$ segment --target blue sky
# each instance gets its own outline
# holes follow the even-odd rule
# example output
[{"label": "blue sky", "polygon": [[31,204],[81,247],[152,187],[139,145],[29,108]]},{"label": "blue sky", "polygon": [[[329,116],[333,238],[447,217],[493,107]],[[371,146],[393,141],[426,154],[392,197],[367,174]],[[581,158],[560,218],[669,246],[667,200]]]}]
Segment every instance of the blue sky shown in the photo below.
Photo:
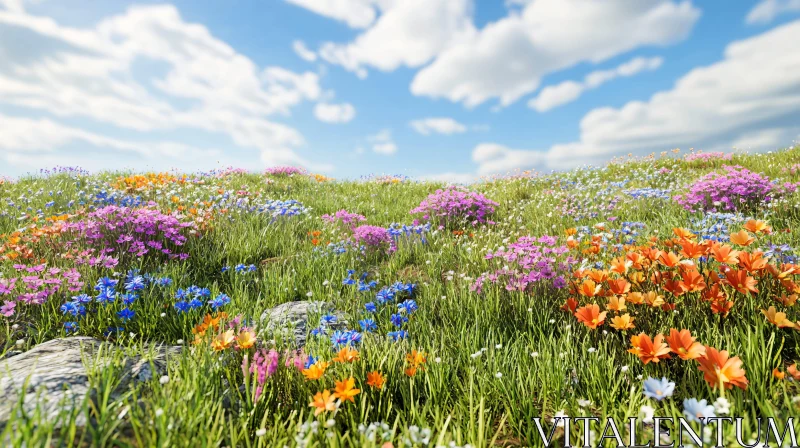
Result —
[{"label": "blue sky", "polygon": [[14,176],[52,165],[80,165],[92,170],[121,168],[203,170],[232,165],[254,170],[277,164],[299,165],[337,178],[354,178],[376,172],[461,181],[521,169],[565,169],[626,154],[644,155],[678,147],[708,150],[768,150],[791,145],[800,135],[800,53],[792,42],[800,41],[800,0],[719,1],[641,0],[277,0],[88,2],[68,0],[0,0],[0,175]]}]

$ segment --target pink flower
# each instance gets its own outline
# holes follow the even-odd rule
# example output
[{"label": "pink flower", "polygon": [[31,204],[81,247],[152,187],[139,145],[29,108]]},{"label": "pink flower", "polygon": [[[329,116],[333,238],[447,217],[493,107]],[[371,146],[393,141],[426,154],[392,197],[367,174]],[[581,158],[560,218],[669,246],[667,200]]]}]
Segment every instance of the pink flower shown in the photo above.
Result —
[{"label": "pink flower", "polygon": [[10,317],[14,314],[15,310],[16,304],[15,302],[6,300],[5,302],[4,300],[4,305],[0,307],[0,315],[2,315],[6,317]]}]

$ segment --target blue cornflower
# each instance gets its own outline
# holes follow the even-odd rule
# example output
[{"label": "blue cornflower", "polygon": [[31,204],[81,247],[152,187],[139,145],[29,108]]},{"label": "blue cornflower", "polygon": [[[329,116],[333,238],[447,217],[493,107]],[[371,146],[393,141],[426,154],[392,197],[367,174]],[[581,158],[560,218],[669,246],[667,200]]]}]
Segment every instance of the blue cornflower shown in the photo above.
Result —
[{"label": "blue cornflower", "polygon": [[393,290],[384,288],[376,293],[376,301],[380,304],[384,304],[387,302],[394,300],[395,293]]},{"label": "blue cornflower", "polygon": [[246,268],[247,267],[243,264],[237,264],[234,268],[235,272],[239,273],[245,270]]},{"label": "blue cornflower", "polygon": [[329,325],[333,324],[337,322],[337,318],[336,316],[331,314],[327,314],[327,315],[322,316],[320,320],[320,324],[323,326],[325,325]]},{"label": "blue cornflower", "polygon": [[359,321],[359,325],[361,326],[362,330],[366,332],[370,332],[376,330],[377,326],[374,320],[372,319],[367,318]]},{"label": "blue cornflower", "polygon": [[310,333],[314,336],[322,336],[326,335],[327,331],[324,327],[319,327],[312,329]]},{"label": "blue cornflower", "polygon": [[162,277],[155,279],[154,283],[158,286],[163,287],[168,286],[172,284],[172,279],[168,277]]},{"label": "blue cornflower", "polygon": [[390,319],[391,323],[397,327],[402,327],[403,324],[408,321],[408,318],[407,318],[401,314],[397,313],[391,315]]},{"label": "blue cornflower", "polygon": [[180,313],[184,313],[189,311],[190,309],[188,302],[184,301],[177,301],[174,306],[176,310]]},{"label": "blue cornflower", "polygon": [[257,268],[254,264],[252,264],[248,266],[247,269],[249,272],[254,272],[258,269]]},{"label": "blue cornflower", "polygon": [[175,298],[179,300],[183,300],[189,298],[190,295],[189,292],[181,288],[180,288],[176,291],[175,296]]},{"label": "blue cornflower", "polygon": [[399,331],[388,332],[387,334],[393,341],[397,341],[402,339],[406,339],[408,335],[407,331],[403,330],[397,330]]},{"label": "blue cornflower", "polygon": [[224,273],[228,271],[229,269],[229,267],[227,266],[225,266],[221,268],[221,272]]},{"label": "blue cornflower", "polygon": [[708,404],[705,399],[699,401],[693,398],[691,399],[684,399],[683,404],[684,409],[683,413],[687,420],[697,422],[702,422],[701,418],[705,419],[711,417],[716,417],[713,406]]},{"label": "blue cornflower", "polygon": [[313,356],[309,354],[308,358],[305,363],[304,368],[306,369],[310,368],[310,366],[316,363],[317,359]]},{"label": "blue cornflower", "polygon": [[350,277],[350,275],[347,276],[342,282],[343,285],[351,285],[355,284],[355,280]]},{"label": "blue cornflower", "polygon": [[75,302],[81,304],[86,304],[91,302],[92,298],[86,294],[80,294],[80,295],[72,297],[73,302]]},{"label": "blue cornflower", "polygon": [[126,293],[121,296],[123,302],[126,306],[130,305],[135,302],[138,298],[138,295],[134,293]]},{"label": "blue cornflower", "polygon": [[125,290],[129,292],[141,290],[145,288],[145,279],[141,276],[137,275],[126,282],[124,286]]},{"label": "blue cornflower", "polygon": [[64,325],[66,332],[77,332],[78,330],[78,323],[76,322],[65,322]]},{"label": "blue cornflower", "polygon": [[345,335],[351,344],[356,344],[362,341],[362,334],[354,330],[349,330],[345,332]]},{"label": "blue cornflower", "polygon": [[373,313],[374,313],[378,310],[373,302],[369,302],[365,304],[365,308],[368,312]]},{"label": "blue cornflower", "polygon": [[664,377],[660,380],[650,377],[643,382],[643,394],[647,397],[660,401],[672,395],[675,387],[675,383],[670,381]]},{"label": "blue cornflower", "polygon": [[226,295],[222,293],[221,293],[213,299],[208,302],[213,309],[216,309],[229,303],[230,303],[230,298]]},{"label": "blue cornflower", "polygon": [[117,313],[117,316],[124,322],[125,322],[131,319],[135,316],[135,312],[126,307],[122,310]]},{"label": "blue cornflower", "polygon": [[63,314],[70,314],[74,316],[82,316],[86,314],[85,307],[81,304],[77,302],[67,302],[60,307]]},{"label": "blue cornflower", "polygon": [[114,302],[116,298],[116,292],[112,289],[105,289],[100,291],[100,292],[95,299],[98,303],[105,305]]},{"label": "blue cornflower", "polygon": [[330,339],[333,345],[336,346],[345,345],[349,344],[350,340],[350,335],[345,332],[336,330],[332,335]]},{"label": "blue cornflower", "polygon": [[197,298],[193,298],[188,304],[188,305],[190,309],[195,309],[199,308],[203,306],[203,302]]},{"label": "blue cornflower", "polygon": [[197,288],[195,294],[199,297],[207,298],[210,297],[211,293],[209,288]]},{"label": "blue cornflower", "polygon": [[113,289],[118,285],[118,280],[107,277],[104,277],[99,279],[94,289],[98,291],[105,289]]},{"label": "blue cornflower", "polygon": [[417,310],[418,306],[415,300],[411,299],[408,299],[403,302],[399,304],[398,305],[398,309],[400,312],[404,312],[408,314],[410,314]]},{"label": "blue cornflower", "polygon": [[103,333],[105,337],[107,337],[114,333],[120,332],[124,331],[124,327],[108,327]]}]

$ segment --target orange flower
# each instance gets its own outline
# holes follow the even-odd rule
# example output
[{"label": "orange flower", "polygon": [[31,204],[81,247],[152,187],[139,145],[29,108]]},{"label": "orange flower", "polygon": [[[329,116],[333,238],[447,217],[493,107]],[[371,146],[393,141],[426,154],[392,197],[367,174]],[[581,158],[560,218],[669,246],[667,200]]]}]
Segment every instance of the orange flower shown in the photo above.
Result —
[{"label": "orange flower", "polygon": [[745,271],[739,271],[731,269],[725,273],[726,281],[739,292],[743,294],[754,293],[758,293],[758,289],[756,288],[757,282],[753,277],[749,277]]},{"label": "orange flower", "polygon": [[761,310],[762,314],[764,314],[769,322],[776,326],[780,328],[794,328],[795,324],[791,321],[787,319],[786,314],[782,312],[778,312],[774,306],[770,306],[767,310]]},{"label": "orange flower", "polygon": [[413,350],[408,354],[406,356],[406,362],[409,363],[412,367],[416,367],[420,366],[426,362],[426,355],[422,352],[418,352],[417,350]]},{"label": "orange flower", "polygon": [[605,311],[601,313],[598,304],[592,304],[580,308],[576,311],[575,315],[578,320],[589,328],[594,329],[603,324],[607,313]]},{"label": "orange flower", "polygon": [[599,284],[607,280],[608,278],[608,272],[605,270],[599,270],[593,269],[587,272],[590,279]]},{"label": "orange flower", "polygon": [[689,360],[696,359],[705,355],[705,349],[703,345],[695,341],[689,330],[683,329],[679,331],[673,328],[674,329],[670,329],[670,335],[666,338],[671,350],[684,360]]},{"label": "orange flower", "polygon": [[228,330],[216,336],[212,342],[212,347],[215,351],[219,351],[223,350],[227,348],[234,342],[235,338],[233,330]]},{"label": "orange flower", "polygon": [[385,382],[385,377],[378,371],[374,371],[367,374],[367,385],[374,388],[378,389],[382,389]]},{"label": "orange flower", "polygon": [[706,284],[702,275],[698,272],[694,270],[686,271],[682,275],[683,284],[686,291],[691,292],[699,292],[706,288]]},{"label": "orange flower", "polygon": [[657,307],[662,305],[665,303],[662,295],[658,295],[655,291],[650,291],[643,294],[643,297],[646,304],[652,307]]},{"label": "orange flower", "polygon": [[717,351],[714,347],[706,346],[706,353],[704,357],[698,358],[699,365],[698,369],[704,373],[704,378],[712,388],[719,386],[729,389],[736,386],[742,389],[747,389],[748,381],[745,376],[746,372],[742,368],[742,360],[738,357],[729,358],[729,353],[726,351]]},{"label": "orange flower", "polygon": [[689,230],[682,228],[673,228],[673,232],[678,238],[683,239],[691,239],[697,237],[694,233]]},{"label": "orange flower", "polygon": [[625,297],[610,296],[606,308],[606,310],[619,312],[623,311],[627,308],[625,304],[626,300]]},{"label": "orange flower", "polygon": [[772,232],[772,228],[764,221],[758,220],[749,220],[743,227],[747,230],[753,233],[762,233],[769,234]]},{"label": "orange flower", "polygon": [[316,363],[301,371],[301,372],[305,377],[307,381],[320,379],[324,374],[328,366],[328,363],[323,361],[317,361]]},{"label": "orange flower", "polygon": [[354,403],[354,398],[359,392],[360,394],[360,389],[355,388],[355,379],[351,377],[347,379],[342,381],[336,381],[335,385],[336,384],[334,396],[342,401],[350,401]]},{"label": "orange flower", "polygon": [[610,264],[611,266],[611,271],[619,274],[624,275],[633,264],[630,260],[626,260],[624,257],[620,256],[612,260]]},{"label": "orange flower", "polygon": [[651,362],[657,363],[662,359],[669,359],[670,348],[663,342],[664,336],[660,334],[656,335],[653,341],[645,332],[631,337],[632,348],[627,351],[639,357],[645,365]]},{"label": "orange flower", "polygon": [[705,248],[703,245],[690,241],[686,240],[681,242],[682,247],[681,254],[685,257],[691,259],[698,258],[705,254]]},{"label": "orange flower", "polygon": [[683,282],[670,279],[665,281],[663,287],[667,291],[678,297],[682,296],[686,292],[686,288]]},{"label": "orange flower", "polygon": [[615,294],[620,295],[628,293],[630,290],[630,283],[621,277],[620,279],[610,280],[608,282],[610,291]]},{"label": "orange flower", "polygon": [[567,236],[571,236],[576,234],[577,233],[577,229],[575,228],[567,228],[569,229],[565,229],[565,233]]},{"label": "orange flower", "polygon": [[560,309],[566,311],[570,312],[572,314],[574,313],[578,305],[578,303],[573,297],[569,297],[571,298],[568,298],[564,305],[561,306]]},{"label": "orange flower", "polygon": [[347,346],[343,347],[337,354],[337,356],[332,360],[335,362],[344,363],[348,363],[356,361],[359,359],[359,355],[358,351]]},{"label": "orange flower", "polygon": [[730,235],[730,240],[731,242],[740,246],[748,246],[754,242],[755,238],[751,236],[746,230],[741,230],[738,232]]},{"label": "orange flower", "polygon": [[800,380],[800,373],[797,368],[797,365],[798,364],[794,363],[786,368],[787,372],[796,380]]},{"label": "orange flower", "polygon": [[775,300],[783,304],[784,306],[789,307],[793,306],[796,303],[798,299],[798,295],[794,294],[787,296],[784,294],[779,297],[775,297]]},{"label": "orange flower", "polygon": [[780,371],[778,368],[774,368],[772,372],[773,376],[774,377],[779,380],[783,380],[784,379],[786,374],[785,373]]},{"label": "orange flower", "polygon": [[759,251],[754,251],[756,252],[750,253],[744,252],[740,253],[738,266],[750,273],[756,272],[764,270],[767,266],[767,260],[763,258],[763,252]]},{"label": "orange flower", "polygon": [[601,286],[597,284],[591,279],[585,279],[578,289],[578,293],[584,296],[589,297],[594,297],[600,290]]},{"label": "orange flower", "polygon": [[256,342],[256,335],[254,331],[246,331],[242,330],[239,334],[236,341],[238,348],[243,349],[247,349],[253,346]]},{"label": "orange flower", "polygon": [[714,300],[711,305],[712,312],[716,314],[721,314],[726,317],[734,305],[733,301],[729,301],[724,298],[722,299]]},{"label": "orange flower", "polygon": [[678,266],[682,258],[676,254],[672,252],[662,252],[658,260],[661,264],[667,267],[672,268]]},{"label": "orange flower", "polygon": [[413,366],[406,368],[404,372],[407,376],[412,377],[416,374],[417,368]]},{"label": "orange flower", "polygon": [[635,328],[633,322],[635,318],[632,317],[627,313],[620,316],[615,316],[612,320],[611,326],[615,329],[620,331],[624,331]]},{"label": "orange flower", "polygon": [[732,247],[726,244],[717,244],[712,248],[711,252],[714,258],[717,262],[729,264],[734,265],[738,263],[738,258],[739,252],[732,249]]},{"label": "orange flower", "polygon": [[632,292],[626,295],[626,302],[637,305],[644,303],[644,297],[642,293],[640,292]]},{"label": "orange flower", "polygon": [[316,408],[314,415],[316,416],[323,412],[332,411],[336,410],[335,396],[331,394],[329,390],[325,390],[317,393],[309,404],[310,407]]}]

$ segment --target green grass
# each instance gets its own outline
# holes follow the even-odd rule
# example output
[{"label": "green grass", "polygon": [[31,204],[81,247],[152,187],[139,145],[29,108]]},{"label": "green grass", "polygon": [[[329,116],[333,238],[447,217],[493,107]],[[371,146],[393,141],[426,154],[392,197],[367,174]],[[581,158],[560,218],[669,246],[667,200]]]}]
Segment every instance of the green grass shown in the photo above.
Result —
[{"label": "green grass", "polygon": [[[659,416],[681,416],[683,398],[715,400],[718,395],[703,380],[694,363],[672,361],[646,365],[627,352],[629,336],[605,327],[607,334],[589,330],[559,309],[568,293],[543,290],[523,293],[492,287],[480,294],[470,291],[471,280],[490,268],[483,255],[522,236],[563,235],[566,228],[609,220],[645,222],[644,235],[668,236],[674,227],[689,227],[692,215],[670,200],[628,198],[622,191],[627,188],[670,188],[677,195],[694,179],[722,165],[663,158],[545,176],[493,180],[469,186],[500,204],[491,225],[463,229],[474,236],[454,236],[449,228],[428,234],[428,244],[402,245],[392,256],[322,255],[314,251],[309,232],[320,230],[322,243],[339,240],[342,236],[319,217],[343,209],[365,215],[372,226],[411,222],[409,211],[443,184],[410,181],[382,186],[373,182],[318,182],[304,177],[280,178],[269,184],[261,174],[236,174],[221,179],[205,178],[205,185],[173,185],[136,193],[164,208],[175,208],[174,195],[187,207],[216,194],[217,189],[249,191],[271,199],[297,199],[309,209],[306,215],[271,222],[268,216],[247,212],[215,216],[212,228],[188,240],[188,261],[163,263],[149,258],[119,264],[118,273],[134,267],[175,280],[166,290],[149,290],[137,303],[136,316],[112,342],[140,354],[159,343],[187,345],[179,361],[169,365],[169,382],[161,384],[157,378],[113,393],[124,367],[119,353],[108,368],[90,372],[92,396],[81,409],[65,409],[58,423],[36,414],[17,414],[0,433],[0,440],[6,446],[231,446],[382,446],[383,440],[369,441],[358,426],[383,421],[391,428],[393,445],[402,447],[414,427],[430,429],[430,446],[541,446],[532,418],[548,418],[563,410],[570,416],[592,415],[621,421],[638,415],[642,405],[651,405]],[[225,312],[257,320],[264,309],[293,300],[325,300],[343,312],[355,329],[365,303],[375,296],[341,284],[349,269],[367,273],[382,286],[399,281],[418,283],[418,310],[407,325],[409,339],[395,344],[384,337],[364,337],[358,363],[331,366],[321,381],[306,382],[298,372],[282,367],[267,382],[263,400],[254,406],[242,386],[241,354],[188,345],[205,312],[178,315],[172,307],[175,289],[195,284],[232,297]],[[733,416],[744,417],[745,435],[754,432],[758,417],[800,418],[796,383],[772,379],[772,369],[800,358],[798,332],[770,326],[759,311],[772,303],[773,288],[764,287],[761,294],[737,302],[735,311],[725,320],[689,300],[673,314],[646,310],[637,319],[637,331],[668,333],[669,328],[687,328],[701,341],[741,357],[750,383],[749,389],[725,391]],[[29,177],[0,187],[0,235],[31,225],[31,218],[18,219],[28,207],[53,215],[98,186],[102,188],[124,173],[103,173],[87,177]],[[65,335],[60,299],[27,308],[8,320],[0,316],[0,353],[14,349],[19,339],[25,348]],[[799,248],[800,199],[796,193],[750,215],[767,220],[777,230],[768,241]],[[768,154],[735,156],[732,162],[777,179],[798,182],[800,177],[782,170],[800,162],[800,148]],[[315,393],[352,374],[362,392],[335,412],[315,417],[308,404]],[[675,396],[658,403],[643,396],[639,375],[668,378],[676,382]],[[83,317],[79,334],[101,338],[122,304]],[[404,374],[405,355],[413,349],[427,353],[425,370],[410,378]],[[43,241],[31,247],[52,266],[68,267],[56,246]],[[327,361],[335,355],[328,341],[309,337],[308,351]],[[382,391],[373,390],[365,384],[367,371],[380,370],[388,379]],[[239,263],[258,265],[258,271],[246,276],[220,270]],[[108,271],[81,267],[87,290]],[[567,215],[560,209],[566,202],[582,206],[581,215],[597,212],[597,217]],[[3,277],[15,275],[12,261],[0,261]],[[90,424],[80,428],[74,422],[82,413]],[[603,210],[616,195],[620,198],[615,210]],[[790,319],[799,320],[796,310],[787,309]],[[273,336],[265,335],[258,342],[268,345]],[[733,443],[733,427],[724,434]],[[610,183],[628,180],[623,188]],[[8,206],[9,199],[23,209]]]}]

